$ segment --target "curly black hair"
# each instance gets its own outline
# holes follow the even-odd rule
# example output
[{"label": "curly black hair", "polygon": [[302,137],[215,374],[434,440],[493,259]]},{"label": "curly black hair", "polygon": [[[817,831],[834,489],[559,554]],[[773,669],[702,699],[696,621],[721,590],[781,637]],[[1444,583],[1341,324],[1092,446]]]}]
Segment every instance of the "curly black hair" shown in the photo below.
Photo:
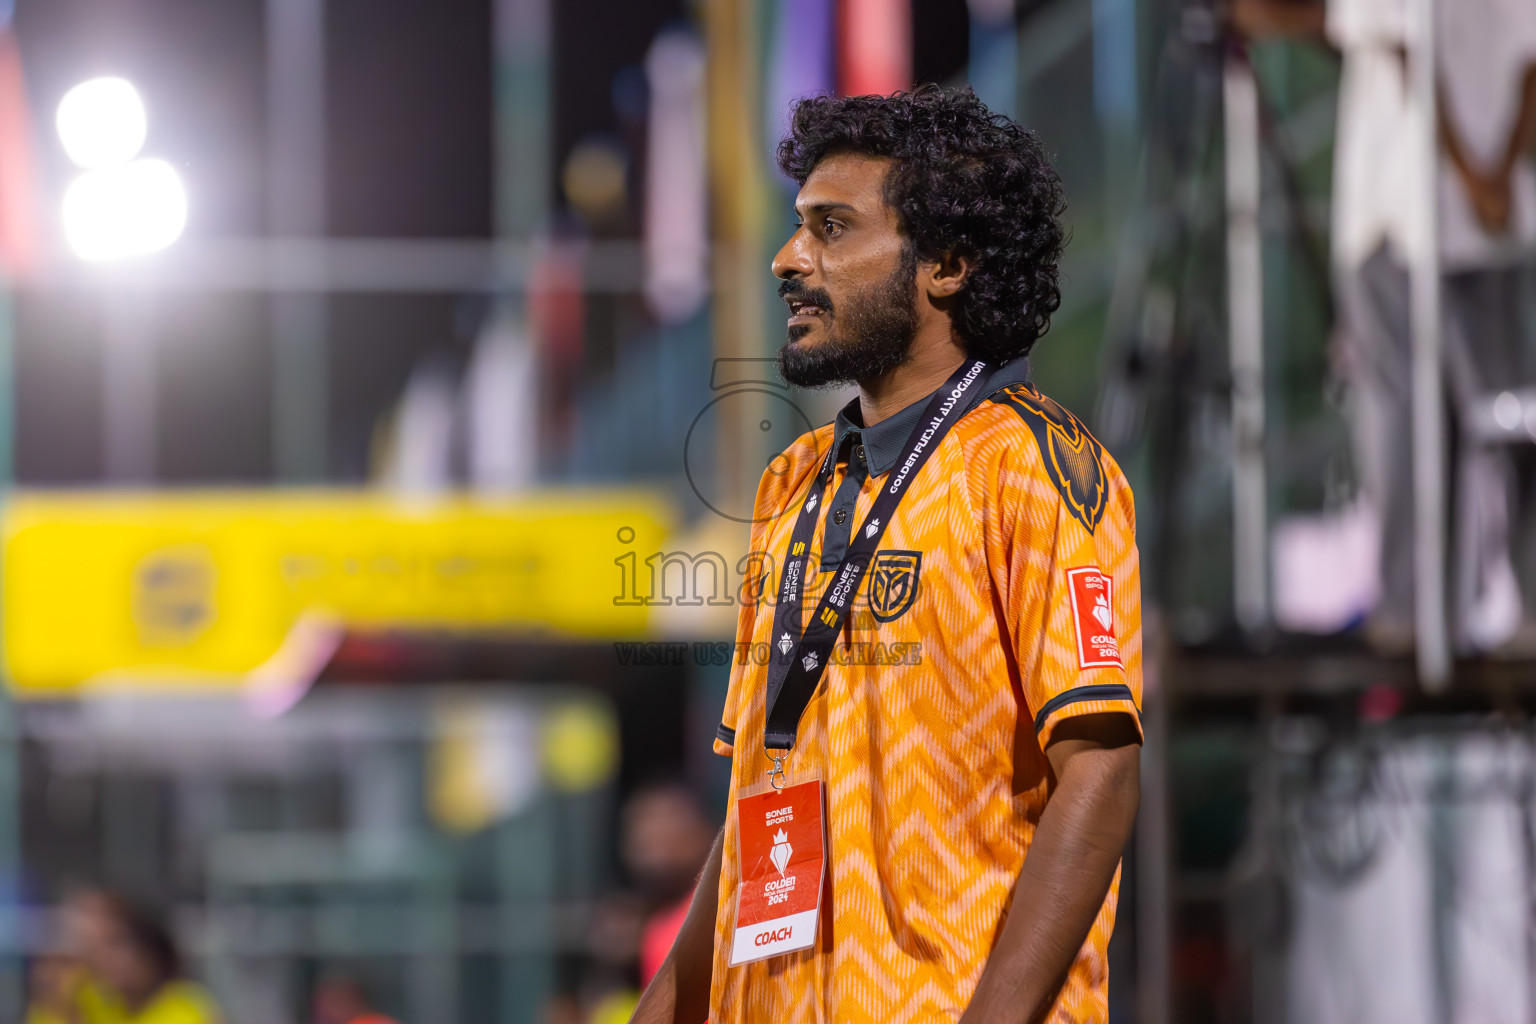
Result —
[{"label": "curly black hair", "polygon": [[1028,353],[1060,305],[1059,265],[1066,235],[1059,219],[1066,206],[1060,180],[1035,135],[1004,115],[991,112],[971,90],[925,85],[889,96],[811,97],[795,103],[789,135],[778,145],[777,160],[784,173],[802,185],[823,158],[843,153],[895,158],[883,189],[919,259],[932,261],[951,253],[969,258],[973,265],[952,315],[970,356],[998,362]]}]

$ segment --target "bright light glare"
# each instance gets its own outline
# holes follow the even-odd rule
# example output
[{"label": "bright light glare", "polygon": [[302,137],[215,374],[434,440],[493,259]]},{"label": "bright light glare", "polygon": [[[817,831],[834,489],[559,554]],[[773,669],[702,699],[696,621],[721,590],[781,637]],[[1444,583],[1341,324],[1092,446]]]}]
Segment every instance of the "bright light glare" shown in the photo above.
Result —
[{"label": "bright light glare", "polygon": [[63,224],[70,247],[80,258],[90,261],[106,261],[160,250],[172,244],[181,234],[187,221],[187,199],[181,180],[173,168],[163,160],[147,159],[120,166],[99,168],[81,175],[66,191],[63,204]]},{"label": "bright light glare", "polygon": [[90,169],[125,163],[133,159],[143,146],[147,131],[147,118],[140,96],[132,84],[122,78],[101,78],[88,81],[71,89],[60,102],[56,117],[56,127],[69,158],[81,168]]}]

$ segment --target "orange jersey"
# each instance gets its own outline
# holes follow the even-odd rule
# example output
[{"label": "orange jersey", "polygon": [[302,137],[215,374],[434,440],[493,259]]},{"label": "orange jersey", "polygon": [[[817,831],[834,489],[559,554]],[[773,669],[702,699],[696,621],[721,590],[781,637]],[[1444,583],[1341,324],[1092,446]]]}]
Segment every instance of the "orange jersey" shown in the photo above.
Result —
[{"label": "orange jersey", "polygon": [[[1131,491],[1114,462],[1077,420],[1025,382],[1021,359],[977,383],[983,398],[946,434],[893,516],[801,723],[786,765],[789,783],[824,779],[830,879],[815,947],[732,968],[728,964],[738,891],[736,791],[763,783],[770,763],[763,749],[767,668],[752,652],[770,649],[780,566],[799,510],[813,498],[827,507],[814,535],[802,616],[814,609],[831,577],[824,549],[840,559],[850,529],[860,529],[926,399],[842,444],[849,413],[796,441],[761,479],[751,542],[757,580],[739,614],[737,652],[716,750],[735,759],[721,870],[710,1020],[716,1024],[759,1022],[854,1024],[957,1019],[966,1007],[1010,907],[1013,889],[1052,787],[1044,749],[1056,725],[1068,716],[1121,711],[1139,720],[1141,661],[1139,578]],[[1107,1021],[1107,946],[1115,915],[1119,872],[1048,1020],[1077,1022]],[[816,475],[829,446],[847,449],[825,491],[814,495]]]}]

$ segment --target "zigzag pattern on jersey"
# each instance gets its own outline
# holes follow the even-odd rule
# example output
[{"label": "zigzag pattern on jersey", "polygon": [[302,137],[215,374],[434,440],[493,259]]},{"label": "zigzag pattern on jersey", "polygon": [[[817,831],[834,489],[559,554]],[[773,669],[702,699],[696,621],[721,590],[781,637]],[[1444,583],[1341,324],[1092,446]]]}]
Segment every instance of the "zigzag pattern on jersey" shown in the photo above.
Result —
[{"label": "zigzag pattern on jersey", "polygon": [[1091,534],[1095,530],[1105,510],[1108,493],[1107,482],[1103,467],[1103,448],[1075,416],[1028,384],[1018,384],[1005,389],[992,396],[989,401],[1005,404],[1016,411],[1030,427],[1035,436],[1044,462],[1068,507]]},{"label": "zigzag pattern on jersey", "polygon": [[[889,527],[881,550],[922,552],[921,591],[912,607],[890,623],[846,624],[843,640],[922,641],[921,662],[896,665],[842,665],[826,674],[805,711],[789,767],[792,783],[818,772],[825,782],[831,884],[815,949],[727,969],[723,964],[734,924],[737,848],[734,808],[725,831],[711,1019],[719,1024],[773,1021],[783,1024],[922,1024],[959,1018],[983,969],[1047,796],[1044,754],[1027,746],[1022,776],[1014,762],[1019,723],[1033,718],[1020,701],[1040,701],[1028,679],[1056,688],[1072,686],[1078,675],[1068,607],[1059,597],[1060,560],[1097,547],[1102,568],[1116,577],[1116,621],[1138,621],[1135,553],[1112,496],[1099,495],[1097,537],[1080,530],[1081,515],[1035,456],[1018,416],[985,402],[959,423],[928,464]],[[1105,950],[1114,919],[1113,887],[1048,1019],[1099,1024],[1107,1020]],[[763,782],[764,670],[737,665],[723,721],[736,732],[732,784],[739,789]],[[782,509],[814,458],[814,444],[790,453],[792,469],[764,485],[761,509]],[[794,516],[768,517],[754,531],[753,547],[778,554],[788,543]],[[1023,537],[1058,540],[988,548],[984,525],[1017,520]],[[772,641],[772,607],[743,611],[743,640]],[[831,574],[812,574],[803,592],[813,608]],[[855,504],[855,523],[863,523],[878,488],[866,487]],[[1139,669],[1139,648],[1127,639],[1127,675]],[[1016,583],[1005,596],[993,575],[1001,565]],[[1016,623],[1019,637],[1000,630],[1003,622]],[[818,523],[812,550],[819,550],[824,523]],[[1118,477],[1100,490],[1124,489]]]}]

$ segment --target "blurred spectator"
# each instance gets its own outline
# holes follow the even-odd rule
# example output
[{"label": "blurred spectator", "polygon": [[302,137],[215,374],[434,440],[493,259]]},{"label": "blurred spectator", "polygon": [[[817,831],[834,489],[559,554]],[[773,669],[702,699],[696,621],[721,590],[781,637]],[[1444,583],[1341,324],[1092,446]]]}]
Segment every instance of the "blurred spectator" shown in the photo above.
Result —
[{"label": "blurred spectator", "polygon": [[646,921],[646,904],[631,892],[616,892],[604,897],[596,907],[587,936],[585,955],[580,962],[573,994],[582,1024],[593,1024],[604,1006],[627,1003],[631,1006],[639,999],[637,976],[642,930]]},{"label": "blurred spectator", "polygon": [[[1390,652],[1409,648],[1413,637],[1412,421],[1408,259],[1423,250],[1430,212],[1420,200],[1413,147],[1415,110],[1408,73],[1409,0],[1329,0],[1326,6],[1304,0],[1235,0],[1234,21],[1247,34],[1308,34],[1327,38],[1342,54],[1333,202],[1333,253],[1357,406],[1356,449],[1366,497],[1379,521],[1381,598],[1369,624],[1373,642]],[[1476,404],[1527,380],[1523,360],[1527,317],[1522,292],[1536,242],[1536,176],[1530,151],[1536,136],[1536,5],[1527,0],[1441,0],[1436,5],[1436,55],[1440,100],[1439,260],[1444,273],[1444,367],[1453,410],[1461,423]],[[1453,612],[1459,646],[1476,651],[1497,647],[1521,625],[1522,601],[1508,550],[1512,470],[1508,448],[1479,444],[1464,434],[1457,447],[1454,474]]]},{"label": "blurred spectator", "polygon": [[555,995],[544,1005],[539,1018],[540,1024],[584,1024],[580,1005],[576,995],[561,992]]},{"label": "blurred spectator", "polygon": [[78,1011],[78,996],[87,979],[83,967],[69,958],[60,956],[43,956],[33,960],[29,981],[29,1002],[26,1024],[85,1024]]},{"label": "blurred spectator", "polygon": [[707,859],[716,831],[691,790],[681,781],[669,779],[643,785],[625,802],[620,815],[620,856],[630,887],[607,895],[595,908],[583,956],[567,965],[570,971],[558,994],[542,1009],[544,1024],[622,1024],[630,1019],[642,991],[663,962],[681,925],[699,873]]},{"label": "blurred spectator", "polygon": [[32,1005],[29,1009],[28,1024],[218,1024],[220,1016],[210,997],[198,986],[182,977],[179,953],[168,931],[155,916],[111,893],[90,890],[71,899],[64,909],[68,956],[41,961],[33,971]]},{"label": "blurred spectator", "polygon": [[672,782],[650,785],[637,791],[623,811],[622,854],[625,866],[649,909],[640,939],[640,969],[642,990],[656,972],[669,951],[689,905],[697,876],[708,856],[716,832],[693,793],[681,783]]},{"label": "blurred spectator", "polygon": [[332,976],[322,980],[316,989],[313,1000],[314,1014],[314,1024],[397,1024],[394,1020],[374,1009],[362,984],[353,978],[345,976]]}]

